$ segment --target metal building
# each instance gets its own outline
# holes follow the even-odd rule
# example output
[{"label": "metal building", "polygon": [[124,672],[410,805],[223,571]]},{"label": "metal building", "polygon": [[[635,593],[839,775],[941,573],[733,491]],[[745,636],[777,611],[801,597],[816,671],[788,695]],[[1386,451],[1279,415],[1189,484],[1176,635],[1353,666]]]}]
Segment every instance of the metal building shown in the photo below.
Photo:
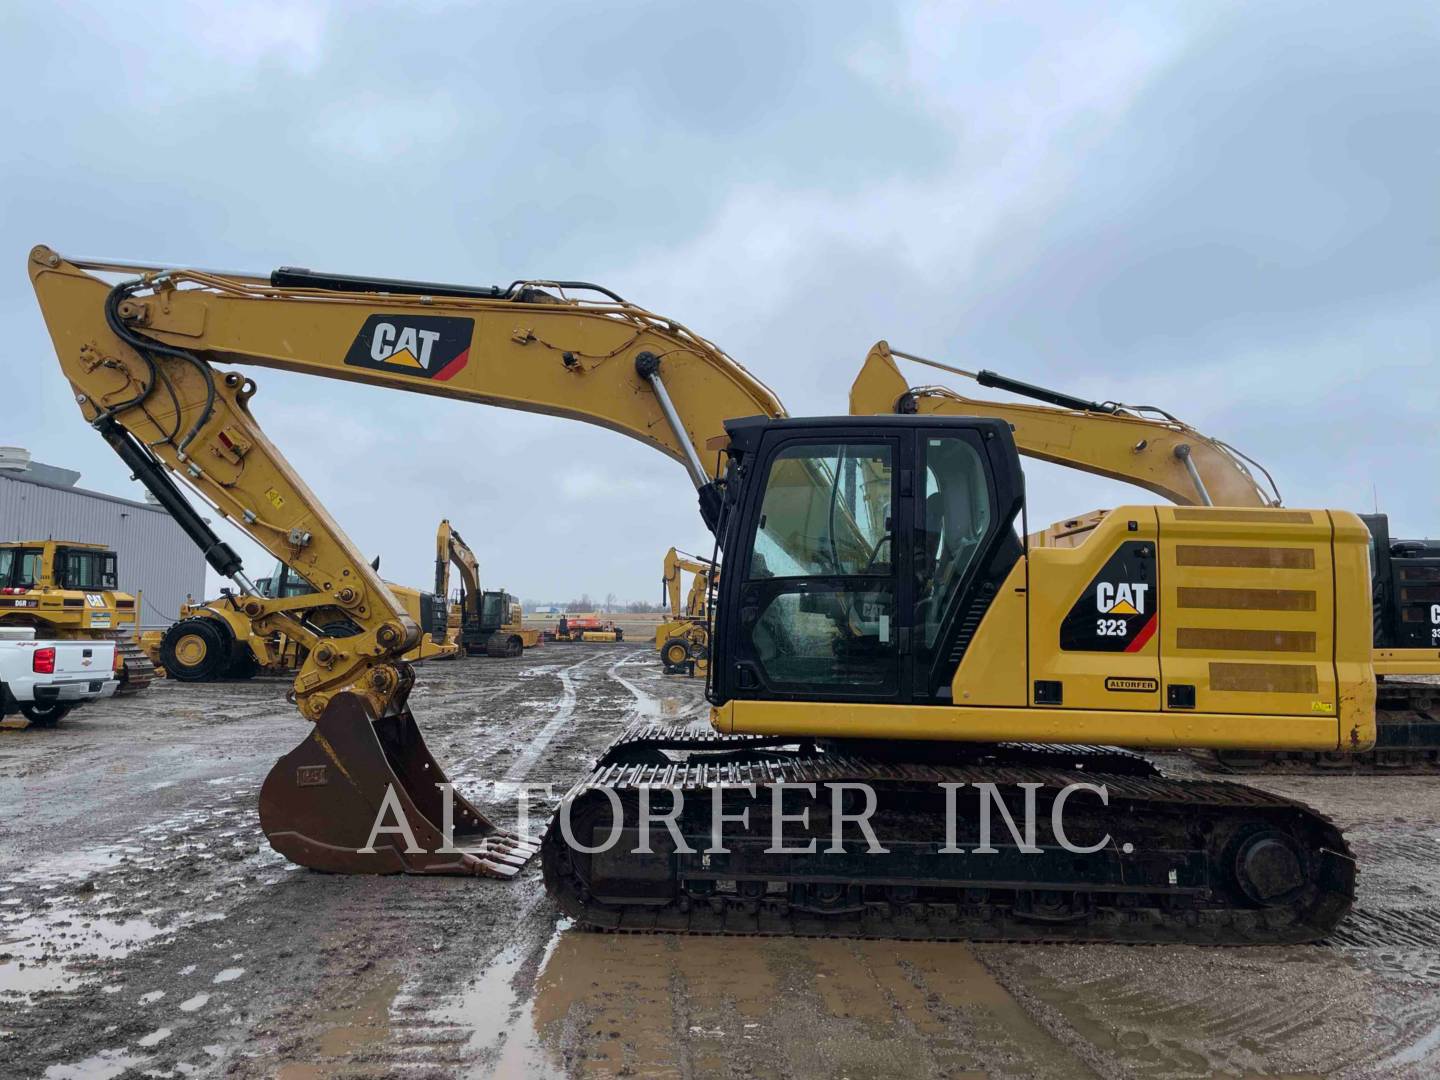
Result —
[{"label": "metal building", "polygon": [[79,472],[31,461],[28,452],[10,447],[0,447],[0,541],[53,539],[106,545],[117,553],[120,590],[144,596],[139,620],[143,629],[168,626],[189,594],[198,602],[203,596],[206,569],[203,557],[164,508],[141,501],[136,501],[76,487]]}]

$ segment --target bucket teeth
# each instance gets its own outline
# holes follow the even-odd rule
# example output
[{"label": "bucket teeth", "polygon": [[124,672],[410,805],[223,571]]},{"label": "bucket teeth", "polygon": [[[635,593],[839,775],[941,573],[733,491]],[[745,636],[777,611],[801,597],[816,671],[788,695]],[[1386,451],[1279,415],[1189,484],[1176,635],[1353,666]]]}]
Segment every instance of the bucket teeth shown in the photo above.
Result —
[{"label": "bucket teeth", "polygon": [[502,863],[483,858],[476,860],[477,866],[476,875],[486,877],[504,880],[509,880],[517,876],[520,871],[520,866]]},{"label": "bucket teeth", "polygon": [[504,831],[498,831],[486,838],[486,846],[491,850],[501,850],[527,859],[540,851],[540,840],[531,838],[522,838],[517,834]]}]

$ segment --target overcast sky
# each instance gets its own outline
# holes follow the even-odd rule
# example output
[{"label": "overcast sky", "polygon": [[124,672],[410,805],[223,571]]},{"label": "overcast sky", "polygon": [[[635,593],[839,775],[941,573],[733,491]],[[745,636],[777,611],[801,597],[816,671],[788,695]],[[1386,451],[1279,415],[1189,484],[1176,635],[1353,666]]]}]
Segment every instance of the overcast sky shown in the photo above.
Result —
[{"label": "overcast sky", "polygon": [[[0,442],[83,472],[82,485],[139,497],[122,466],[78,417],[23,272],[28,247],[42,241],[65,253],[263,270],[286,263],[351,273],[488,283],[530,277],[593,279],[712,338],[773,387],[792,415],[844,412],[849,384],[873,341],[1101,398],[1158,404],[1265,463],[1290,505],[1388,510],[1397,534],[1440,536],[1440,7],[1433,2],[1352,4],[708,4],[171,4],[160,7],[9,2],[0,6],[0,84],[8,104],[0,169],[0,314],[8,331],[0,371]],[[478,551],[487,584],[544,601],[580,595],[658,600],[661,555],[670,544],[709,551],[684,469],[625,437],[582,424],[261,370],[253,411],[352,536],[393,581],[430,582],[435,522],[448,515]],[[1151,501],[1131,488],[1030,465],[1031,525],[1121,501]],[[271,560],[245,544],[252,574]]]}]

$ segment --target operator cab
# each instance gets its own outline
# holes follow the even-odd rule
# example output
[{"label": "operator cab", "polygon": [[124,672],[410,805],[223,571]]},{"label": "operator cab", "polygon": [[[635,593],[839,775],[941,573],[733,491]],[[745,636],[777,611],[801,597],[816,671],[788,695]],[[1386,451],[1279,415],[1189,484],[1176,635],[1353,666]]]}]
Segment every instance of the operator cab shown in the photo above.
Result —
[{"label": "operator cab", "polygon": [[482,632],[493,632],[508,622],[510,597],[503,591],[488,590],[482,591],[481,599],[480,628]]},{"label": "operator cab", "polygon": [[711,701],[737,699],[948,703],[952,674],[999,585],[1024,551],[1015,528],[1023,497],[1023,476],[1008,424],[993,419],[880,416],[773,420],[754,418],[727,423],[730,456],[720,534],[726,557],[711,670]]},{"label": "operator cab", "polygon": [[[112,591],[118,589],[118,562],[116,553],[99,546],[62,544],[54,546],[54,560],[50,579],[57,588],[87,592]],[[44,570],[45,544],[18,543],[0,546],[0,588],[27,589],[38,587],[46,580]]]},{"label": "operator cab", "polygon": [[259,579],[256,584],[257,592],[263,597],[269,599],[284,599],[308,595],[316,591],[306,579],[284,563],[277,561],[271,576]]}]

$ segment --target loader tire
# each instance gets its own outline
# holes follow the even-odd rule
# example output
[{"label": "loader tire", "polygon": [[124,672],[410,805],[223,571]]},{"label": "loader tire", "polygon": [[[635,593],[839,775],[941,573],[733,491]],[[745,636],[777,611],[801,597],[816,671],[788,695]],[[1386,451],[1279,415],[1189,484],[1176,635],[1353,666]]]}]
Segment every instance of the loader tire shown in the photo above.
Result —
[{"label": "loader tire", "polygon": [[344,618],[339,618],[320,624],[318,628],[324,636],[342,638],[354,636],[362,632],[361,628],[351,620]]},{"label": "loader tire", "polygon": [[259,665],[252,651],[237,644],[232,651],[233,655],[230,663],[225,672],[226,679],[245,680],[252,679],[259,671]]},{"label": "loader tire", "polygon": [[667,674],[680,674],[685,672],[687,664],[691,658],[689,643],[682,637],[672,637],[666,640],[661,650],[661,654],[663,669]]},{"label": "loader tire", "polygon": [[228,627],[214,618],[192,617],[177,621],[166,631],[160,645],[161,663],[170,678],[182,681],[211,681],[225,676],[231,665],[233,640]]}]

